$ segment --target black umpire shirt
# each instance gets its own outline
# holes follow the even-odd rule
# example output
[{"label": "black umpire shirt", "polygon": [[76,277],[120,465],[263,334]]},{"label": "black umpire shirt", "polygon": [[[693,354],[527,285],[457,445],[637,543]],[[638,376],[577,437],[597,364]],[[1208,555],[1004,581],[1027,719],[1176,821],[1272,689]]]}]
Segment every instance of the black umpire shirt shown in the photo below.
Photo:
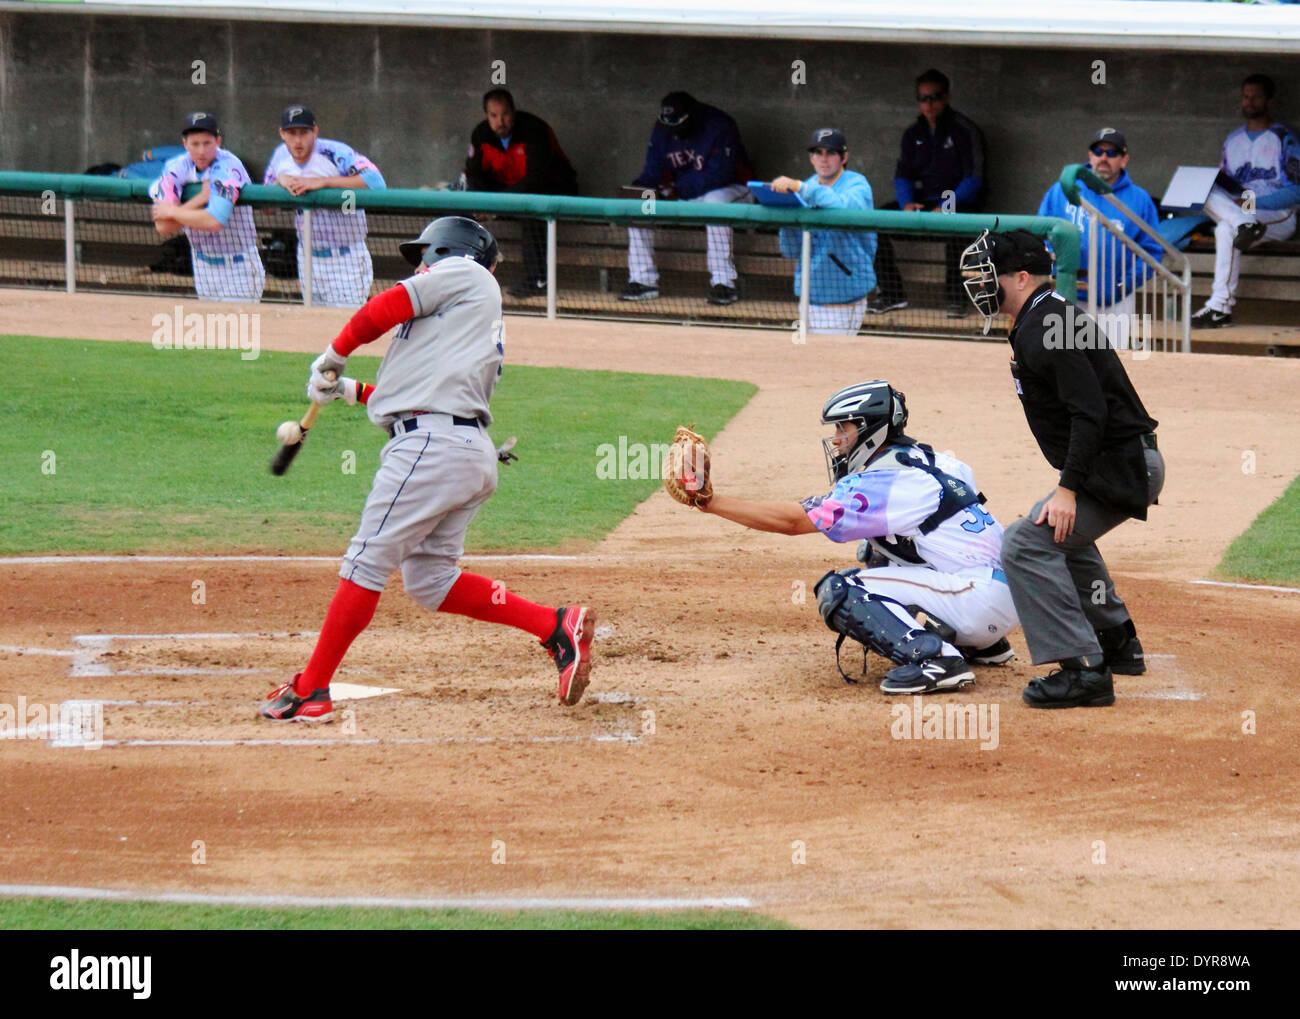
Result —
[{"label": "black umpire shirt", "polygon": [[1047,461],[1060,472],[1060,486],[1073,491],[1085,490],[1096,499],[1145,520],[1148,498],[1143,437],[1155,431],[1158,423],[1148,415],[1117,354],[1093,319],[1079,306],[1056,294],[1050,281],[1039,287],[1022,306],[1009,335],[1013,380],[1031,430]]}]

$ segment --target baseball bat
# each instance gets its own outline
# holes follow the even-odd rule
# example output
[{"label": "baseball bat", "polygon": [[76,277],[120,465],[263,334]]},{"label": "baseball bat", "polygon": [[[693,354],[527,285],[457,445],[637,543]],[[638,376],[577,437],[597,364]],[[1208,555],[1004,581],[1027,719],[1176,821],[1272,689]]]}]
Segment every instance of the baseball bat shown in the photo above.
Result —
[{"label": "baseball bat", "polygon": [[[314,424],[323,405],[313,402],[300,420],[301,435],[297,442],[281,444],[270,464],[271,473],[276,476],[283,476],[301,449],[309,430]],[[327,370],[321,373],[329,382],[337,378],[337,373],[331,370]]]}]

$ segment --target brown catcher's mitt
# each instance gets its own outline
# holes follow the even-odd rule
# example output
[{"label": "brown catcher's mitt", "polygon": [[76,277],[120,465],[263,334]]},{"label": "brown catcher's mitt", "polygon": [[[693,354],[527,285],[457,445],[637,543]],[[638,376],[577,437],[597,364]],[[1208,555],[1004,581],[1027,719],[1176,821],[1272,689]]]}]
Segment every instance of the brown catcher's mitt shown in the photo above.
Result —
[{"label": "brown catcher's mitt", "polygon": [[710,450],[705,438],[686,426],[679,426],[662,468],[664,488],[673,499],[687,506],[700,507],[707,505],[714,494],[710,474]]}]

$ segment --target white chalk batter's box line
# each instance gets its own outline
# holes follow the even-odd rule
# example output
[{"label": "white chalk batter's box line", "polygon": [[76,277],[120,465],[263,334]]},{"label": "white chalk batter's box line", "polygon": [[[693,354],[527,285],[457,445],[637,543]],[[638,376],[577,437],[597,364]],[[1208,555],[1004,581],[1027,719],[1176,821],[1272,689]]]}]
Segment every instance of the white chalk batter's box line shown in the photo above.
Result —
[{"label": "white chalk batter's box line", "polygon": [[81,900],[133,901],[189,905],[223,905],[270,908],[352,907],[359,908],[395,908],[425,910],[464,909],[499,911],[537,910],[675,910],[698,909],[750,909],[755,904],[747,897],[688,898],[684,897],[546,897],[470,896],[433,898],[356,896],[319,897],[272,895],[140,891],[62,886],[0,885],[0,897],[30,897]]},{"label": "white chalk batter's box line", "polygon": [[[165,675],[247,675],[268,670],[252,668],[226,668],[152,667],[116,670],[99,660],[118,641],[180,641],[249,640],[316,636],[316,632],[246,633],[215,632],[73,635],[76,650],[0,645],[0,652],[70,657],[69,676],[78,678]],[[309,746],[452,745],[597,742],[639,744],[642,738],[635,732],[617,731],[559,736],[503,737],[374,738],[335,737],[331,738],[157,739],[106,739],[96,743],[97,747]],[[209,701],[125,700],[80,698],[63,701],[61,707],[70,709],[91,706],[131,706],[165,708],[203,706]],[[401,692],[400,688],[376,687],[337,681],[331,683],[331,699],[340,702],[373,698]],[[62,739],[47,726],[25,730],[26,738],[49,739],[50,747],[61,749],[86,747],[85,741]],[[595,693],[589,700],[599,703],[634,705],[637,699],[619,690]]]}]

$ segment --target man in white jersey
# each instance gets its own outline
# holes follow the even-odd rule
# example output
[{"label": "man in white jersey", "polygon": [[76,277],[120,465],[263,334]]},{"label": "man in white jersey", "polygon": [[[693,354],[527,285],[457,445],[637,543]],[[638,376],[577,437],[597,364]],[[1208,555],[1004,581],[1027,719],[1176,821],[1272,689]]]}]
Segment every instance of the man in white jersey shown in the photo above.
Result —
[{"label": "man in white jersey", "polygon": [[[158,234],[167,239],[183,230],[189,240],[196,292],[200,300],[259,302],[266,282],[250,206],[235,206],[242,187],[252,182],[243,164],[233,153],[221,147],[222,138],[215,116],[204,111],[187,115],[181,133],[186,152],[166,162],[160,175],[148,188],[154,203],[151,213]],[[200,191],[190,199],[182,202],[182,191],[188,183],[202,183]]]},{"label": "man in white jersey", "polygon": [[[319,128],[313,111],[302,105],[290,105],[282,113],[280,133],[282,141],[270,158],[264,176],[264,185],[278,184],[294,195],[324,188],[349,189],[386,188],[385,180],[373,162],[342,142],[319,137]],[[349,212],[313,208],[310,223],[310,247],[312,259],[311,297],[314,304],[339,307],[356,307],[368,300],[373,279],[373,264],[366,245],[367,224],[364,210],[358,209]],[[298,235],[298,277],[305,292],[306,255],[303,232],[303,209],[295,212],[295,225]]]},{"label": "man in white jersey", "polygon": [[1219,183],[1213,188],[1204,205],[1204,212],[1215,221],[1215,273],[1211,299],[1190,318],[1195,328],[1215,328],[1231,325],[1240,268],[1240,253],[1261,242],[1287,240],[1297,229],[1297,208],[1300,204],[1300,142],[1289,126],[1273,120],[1268,107],[1276,92],[1273,80],[1264,74],[1253,74],[1244,79],[1241,89],[1241,112],[1246,123],[1228,136],[1222,148]]},{"label": "man in white jersey", "polygon": [[[494,274],[499,255],[496,240],[479,224],[463,217],[444,217],[430,223],[418,239],[400,245],[403,256],[417,269],[414,275],[366,302],[312,366],[307,395],[318,404],[340,399],[365,405],[371,421],[390,435],[359,525],[341,565],[339,583],[308,665],[290,681],[269,693],[260,715],[279,722],[329,721],[333,714],[329,683],[350,644],[369,623],[390,576],[400,567],[406,592],[424,608],[512,626],[533,634],[554,659],[559,671],[558,700],[576,705],[589,682],[595,613],[581,605],[552,607],[528,601],[496,582],[458,568],[467,527],[497,486],[498,453],[488,435],[490,398],[500,377],[504,351],[500,288]],[[373,341],[394,326],[398,326],[372,386],[342,375],[348,356],[361,344]],[[454,663],[454,654],[437,659]]]},{"label": "man in white jersey", "polygon": [[[861,551],[866,568],[827,572],[815,585],[819,611],[830,628],[896,663],[879,685],[885,694],[921,694],[958,689],[975,682],[971,664],[1002,664],[1015,656],[1005,636],[1019,624],[1000,561],[1002,526],[984,509],[969,466],[904,435],[908,415],[903,394],[877,379],[846,387],[832,396],[823,407],[822,423],[835,425],[835,435],[823,440],[832,492],[797,502],[759,502],[715,494],[701,509],[753,529],[793,535],[820,532],[835,542],[868,541],[870,556]],[[924,627],[916,616],[922,612],[929,618]]]}]

